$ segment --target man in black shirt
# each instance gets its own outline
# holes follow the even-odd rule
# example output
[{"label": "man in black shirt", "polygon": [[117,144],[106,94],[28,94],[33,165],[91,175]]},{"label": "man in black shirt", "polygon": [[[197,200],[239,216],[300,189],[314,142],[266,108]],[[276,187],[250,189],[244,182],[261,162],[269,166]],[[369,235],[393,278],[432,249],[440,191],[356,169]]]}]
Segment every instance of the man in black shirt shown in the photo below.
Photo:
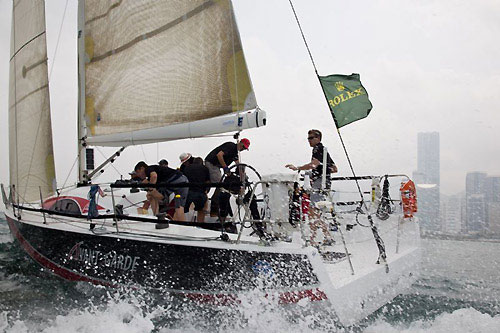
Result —
[{"label": "man in black shirt", "polygon": [[[194,207],[197,212],[197,222],[205,222],[205,214],[204,210],[207,199],[207,188],[202,186],[191,186],[189,190],[185,207],[183,212],[188,213],[191,203],[194,203]],[[209,171],[207,167],[203,165],[203,159],[199,157],[193,158],[192,164],[187,165],[184,169],[183,173],[188,179],[190,183],[197,184],[210,183],[210,178]]]},{"label": "man in black shirt", "polygon": [[[327,200],[326,196],[321,192],[323,172],[323,159],[324,147],[321,142],[322,136],[321,131],[314,129],[308,131],[308,142],[313,149],[312,153],[311,162],[297,167],[291,164],[287,164],[285,167],[295,171],[306,170],[312,170],[311,175],[311,186],[313,190],[310,196],[310,200],[313,205],[317,202]],[[326,242],[332,242],[331,237],[328,231],[328,226],[321,220],[318,212],[312,207],[310,207],[310,216],[313,222],[310,222],[311,234],[311,244],[315,244],[314,240],[318,226],[320,226],[324,234]],[[331,181],[330,173],[336,173],[338,170],[335,164],[328,153],[327,154],[326,189],[329,189]]]},{"label": "man in black shirt", "polygon": [[[220,170],[222,168],[225,174],[230,173],[229,166],[233,162],[237,164],[239,163],[238,158],[238,151],[248,150],[251,142],[246,138],[242,138],[238,144],[231,142],[227,142],[212,150],[205,158],[205,165],[208,169],[210,174],[210,181],[213,183],[219,183],[222,177]],[[218,202],[220,190],[216,189],[211,199],[211,215],[218,215]]]},{"label": "man in black shirt", "polygon": [[[148,166],[143,160],[135,166],[134,170],[137,176],[141,179],[143,183],[156,184],[166,183],[171,184],[185,183],[189,182],[186,176],[183,175],[180,171],[170,168],[167,166],[160,167],[159,165],[154,165]],[[176,206],[175,213],[172,219],[179,221],[185,221],[184,208],[186,202],[188,191],[188,187],[181,187],[179,188],[171,187],[148,188],[147,198],[155,215],[159,214],[159,202],[165,199],[168,199],[172,192],[180,196],[178,203],[179,207]]]},{"label": "man in black shirt", "polygon": [[[313,189],[321,189],[322,178],[323,172],[323,157],[324,147],[321,141],[322,135],[320,131],[312,129],[308,133],[308,140],[310,145],[313,149],[312,153],[311,162],[297,167],[291,164],[287,164],[285,167],[289,168],[294,171],[307,170],[312,170],[311,175],[311,185]],[[331,180],[330,173],[335,173],[338,171],[335,164],[331,158],[329,153],[327,153],[327,162],[326,183],[326,188],[329,189]]]}]

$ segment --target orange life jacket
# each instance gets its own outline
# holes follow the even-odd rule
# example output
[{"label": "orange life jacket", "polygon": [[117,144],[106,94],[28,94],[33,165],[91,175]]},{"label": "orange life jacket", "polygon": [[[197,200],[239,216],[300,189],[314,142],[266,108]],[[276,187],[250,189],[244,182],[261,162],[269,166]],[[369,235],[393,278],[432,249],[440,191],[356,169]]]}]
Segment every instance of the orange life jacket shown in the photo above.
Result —
[{"label": "orange life jacket", "polygon": [[404,215],[404,218],[409,218],[413,217],[413,214],[417,212],[417,197],[415,185],[413,181],[409,180],[406,182],[402,183],[400,188],[402,204],[403,211]]}]

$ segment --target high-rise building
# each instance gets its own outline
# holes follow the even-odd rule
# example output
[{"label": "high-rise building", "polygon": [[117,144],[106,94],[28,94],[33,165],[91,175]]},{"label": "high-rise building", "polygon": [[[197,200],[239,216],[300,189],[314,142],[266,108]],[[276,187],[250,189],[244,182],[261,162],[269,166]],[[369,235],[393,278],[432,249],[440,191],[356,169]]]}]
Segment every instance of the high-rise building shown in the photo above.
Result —
[{"label": "high-rise building", "polygon": [[427,133],[418,133],[417,171],[423,175],[425,179],[425,183],[440,185],[440,138],[438,132],[429,132]]},{"label": "high-rise building", "polygon": [[500,234],[500,176],[487,176],[484,181],[484,190],[486,205],[486,216],[488,231],[492,233]]},{"label": "high-rise building", "polygon": [[420,220],[420,224],[424,232],[427,231],[431,232],[442,231],[440,216],[440,140],[438,132],[430,132],[428,133],[418,133],[417,162],[417,170],[414,174],[414,179],[417,186],[417,191],[419,212],[417,213]]},{"label": "high-rise building", "polygon": [[458,234],[462,232],[462,204],[461,195],[453,195],[451,196],[445,196],[441,198],[441,211],[442,231],[443,231],[449,234]]},{"label": "high-rise building", "polygon": [[485,182],[486,178],[486,173],[480,172],[469,172],[466,176],[466,231],[470,233],[483,233],[488,231],[487,211],[486,200]]}]

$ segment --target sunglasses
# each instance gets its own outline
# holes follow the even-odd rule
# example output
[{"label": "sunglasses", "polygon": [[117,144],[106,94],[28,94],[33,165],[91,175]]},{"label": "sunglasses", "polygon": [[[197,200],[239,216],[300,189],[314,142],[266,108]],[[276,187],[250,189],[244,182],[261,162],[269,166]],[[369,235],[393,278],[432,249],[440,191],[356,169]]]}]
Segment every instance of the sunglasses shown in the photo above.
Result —
[{"label": "sunglasses", "polygon": [[312,140],[316,138],[316,136],[312,136],[307,138],[308,140]]}]

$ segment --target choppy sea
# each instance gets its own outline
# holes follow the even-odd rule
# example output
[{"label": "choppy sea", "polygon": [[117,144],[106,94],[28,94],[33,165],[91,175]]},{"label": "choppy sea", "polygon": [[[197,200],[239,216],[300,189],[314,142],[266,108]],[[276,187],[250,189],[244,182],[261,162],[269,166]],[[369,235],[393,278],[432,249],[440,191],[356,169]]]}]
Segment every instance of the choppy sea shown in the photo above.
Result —
[{"label": "choppy sea", "polygon": [[114,289],[87,284],[64,281],[43,270],[24,253],[10,235],[7,224],[0,216],[0,332],[220,332],[430,332],[500,332],[500,243],[440,240],[423,240],[423,259],[421,277],[406,294],[400,296],[355,326],[342,327],[330,321],[325,313],[307,308],[290,311],[269,301],[251,295],[237,307],[206,307],[191,303],[186,303],[171,295],[141,290]]}]

